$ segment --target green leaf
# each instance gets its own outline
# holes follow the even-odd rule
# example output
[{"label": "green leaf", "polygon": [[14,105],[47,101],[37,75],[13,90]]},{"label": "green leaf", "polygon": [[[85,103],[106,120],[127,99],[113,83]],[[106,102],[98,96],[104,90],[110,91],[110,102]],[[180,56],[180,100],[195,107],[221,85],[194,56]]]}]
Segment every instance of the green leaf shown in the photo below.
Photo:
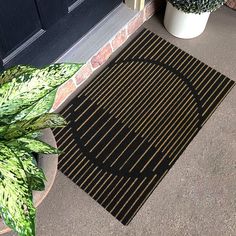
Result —
[{"label": "green leaf", "polygon": [[44,97],[37,102],[31,106],[25,109],[20,112],[14,117],[12,118],[11,123],[20,120],[29,120],[36,117],[46,113],[50,111],[50,110],[53,105],[57,90],[58,89],[54,89]]},{"label": "green leaf", "polygon": [[16,77],[0,86],[0,116],[1,120],[8,123],[12,121],[12,117],[22,111],[35,104],[44,97],[59,86],[70,78],[81,68],[82,64],[67,64],[57,64],[51,65],[42,69],[35,69],[30,73],[20,74],[20,76]]},{"label": "green leaf", "polygon": [[37,69],[31,66],[25,65],[18,65],[13,67],[12,67],[6,70],[2,73],[0,75],[0,85],[4,84],[5,83],[13,80],[13,79],[18,77],[22,75],[23,74],[29,74],[36,70]]},{"label": "green leaf", "polygon": [[32,119],[28,120],[19,121],[15,123],[8,125],[6,130],[5,133],[2,133],[2,138],[6,140],[8,140],[15,139],[33,132],[36,131],[47,128],[62,127],[66,125],[66,122],[63,117],[55,113],[47,113],[40,116],[41,117],[36,117]]},{"label": "green leaf", "polygon": [[30,192],[31,191],[35,190],[36,191],[41,191],[45,189],[45,185],[44,182],[46,179],[42,169],[38,168],[33,155],[28,153],[27,151],[15,146],[14,143],[12,146],[12,143],[8,143],[9,148],[15,152],[20,160],[26,175],[29,185]]},{"label": "green leaf", "polygon": [[33,131],[35,132],[31,132],[24,136],[25,137],[33,139],[37,139],[41,134],[41,131]]},{"label": "green leaf", "polygon": [[48,128],[63,127],[67,124],[64,118],[58,114],[56,113],[47,113],[43,115],[37,118],[35,118],[31,119],[36,121],[34,123],[33,121],[28,129],[29,130],[34,131],[43,129]]},{"label": "green leaf", "polygon": [[45,182],[45,176],[43,172],[43,170],[39,169],[38,170],[37,174],[36,174],[33,176],[32,176],[30,184],[32,190],[35,191],[41,191],[45,190],[45,185],[44,180]]},{"label": "green leaf", "polygon": [[4,138],[3,137],[6,132],[8,128],[8,126],[4,125],[5,126],[0,126],[0,138]]},{"label": "green leaf", "polygon": [[27,176],[21,161],[17,158],[18,153],[13,152],[10,148],[5,145],[0,143],[0,199],[0,210],[1,216],[4,220],[5,224],[14,230],[19,233],[20,236],[35,236],[35,209],[33,205],[32,196],[32,191],[29,190],[29,185]]},{"label": "green leaf", "polygon": [[8,141],[8,145],[9,144],[15,147],[21,147],[21,149],[23,149],[29,152],[32,152],[44,154],[58,154],[61,152],[56,148],[55,148],[44,142],[40,140],[30,138],[26,137],[22,137],[12,141]]}]

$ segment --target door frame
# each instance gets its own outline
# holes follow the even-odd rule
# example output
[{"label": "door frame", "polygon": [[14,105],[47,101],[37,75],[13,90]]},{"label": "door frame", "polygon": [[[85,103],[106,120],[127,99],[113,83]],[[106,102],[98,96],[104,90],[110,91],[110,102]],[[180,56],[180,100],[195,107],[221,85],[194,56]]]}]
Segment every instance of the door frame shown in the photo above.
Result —
[{"label": "door frame", "polygon": [[140,11],[144,8],[145,4],[145,0],[125,0],[126,5],[130,8],[134,10],[136,10]]}]

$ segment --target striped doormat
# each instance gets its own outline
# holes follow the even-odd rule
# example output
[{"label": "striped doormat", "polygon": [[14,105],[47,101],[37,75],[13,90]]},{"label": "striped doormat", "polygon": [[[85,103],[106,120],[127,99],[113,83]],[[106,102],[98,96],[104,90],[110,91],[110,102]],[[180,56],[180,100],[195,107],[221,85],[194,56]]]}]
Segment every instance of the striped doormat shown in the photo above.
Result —
[{"label": "striped doormat", "polygon": [[61,112],[68,122],[66,128],[54,130],[55,135],[59,148],[64,151],[59,160],[59,169],[75,183],[85,191],[123,224],[127,225],[189,144],[233,86],[234,82],[190,55],[149,31],[145,29],[89,84]]}]

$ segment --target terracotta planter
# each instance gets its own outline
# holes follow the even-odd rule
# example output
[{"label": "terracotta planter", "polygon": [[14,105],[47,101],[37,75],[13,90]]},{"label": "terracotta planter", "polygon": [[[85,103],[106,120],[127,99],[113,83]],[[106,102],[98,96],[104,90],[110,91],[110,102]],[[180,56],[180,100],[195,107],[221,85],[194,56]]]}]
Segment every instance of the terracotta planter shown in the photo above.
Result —
[{"label": "terracotta planter", "polygon": [[[38,163],[40,168],[42,168],[44,172],[47,179],[47,181],[45,184],[45,190],[43,191],[36,191],[33,193],[34,203],[35,206],[38,207],[45,197],[46,197],[50,190],[53,184],[57,172],[58,156],[56,155],[41,155],[40,154]],[[45,129],[43,132],[42,140],[47,143],[54,147],[56,147],[56,143],[52,132],[50,129]],[[10,229],[4,225],[3,221],[0,218],[0,234],[2,234],[11,231],[11,229]]]}]

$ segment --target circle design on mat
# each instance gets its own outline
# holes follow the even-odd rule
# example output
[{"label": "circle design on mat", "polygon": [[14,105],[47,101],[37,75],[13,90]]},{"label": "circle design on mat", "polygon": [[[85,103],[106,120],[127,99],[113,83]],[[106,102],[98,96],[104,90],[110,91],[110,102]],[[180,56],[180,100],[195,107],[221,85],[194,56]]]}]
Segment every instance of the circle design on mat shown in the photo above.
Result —
[{"label": "circle design on mat", "polygon": [[186,85],[191,92],[197,106],[199,118],[198,116],[198,126],[199,130],[202,126],[203,120],[202,114],[203,112],[202,105],[200,97],[197,92],[197,91],[194,86],[189,79],[185,75],[181,73],[173,67],[168,64],[164,63],[161,61],[157,59],[153,60],[151,60],[143,58],[128,58],[125,60],[120,60],[111,64],[110,67],[118,66],[119,64],[124,63],[128,65],[130,63],[144,63],[157,65],[162,67],[172,72],[173,74],[178,76]]}]

